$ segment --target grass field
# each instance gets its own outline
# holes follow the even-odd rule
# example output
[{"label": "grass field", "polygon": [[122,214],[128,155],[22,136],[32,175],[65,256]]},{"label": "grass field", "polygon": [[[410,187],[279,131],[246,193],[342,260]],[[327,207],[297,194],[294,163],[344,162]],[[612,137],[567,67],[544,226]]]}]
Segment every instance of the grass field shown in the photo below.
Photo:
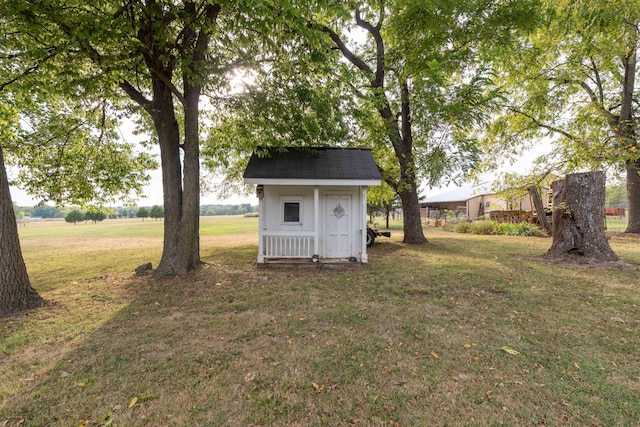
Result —
[{"label": "grass field", "polygon": [[640,426],[640,237],[614,234],[610,244],[625,261],[603,267],[547,265],[539,257],[550,247],[551,239],[456,234],[427,228],[428,245],[404,246],[399,230],[371,247],[368,266],[342,270],[256,269],[257,218],[202,218],[202,257],[209,264],[189,277],[159,280],[132,275],[133,268],[147,260],[156,265],[160,257],[162,223],[153,221],[108,221],[101,224],[30,223],[20,229],[23,250],[33,284],[50,303],[45,308],[0,320],[0,426],[246,426],[257,425],[302,426],[545,425]]}]

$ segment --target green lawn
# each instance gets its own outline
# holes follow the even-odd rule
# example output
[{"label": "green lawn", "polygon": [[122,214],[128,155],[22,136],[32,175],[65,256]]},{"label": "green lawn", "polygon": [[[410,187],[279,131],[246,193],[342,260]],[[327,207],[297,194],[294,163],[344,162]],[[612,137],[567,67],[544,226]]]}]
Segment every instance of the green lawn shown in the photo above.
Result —
[{"label": "green lawn", "polygon": [[[52,221],[36,221],[32,222],[26,221],[20,222],[19,229],[21,240],[30,239],[72,237],[95,237],[134,238],[140,237],[147,238],[163,238],[163,220],[137,219],[123,219],[107,220],[94,224],[90,222],[83,222],[75,224],[66,223],[63,219]],[[206,216],[200,218],[201,225],[200,230],[201,236],[230,235],[234,234],[257,233],[258,217],[226,216]]]},{"label": "green lawn", "polygon": [[204,269],[185,278],[156,280],[130,274],[139,263],[160,258],[160,222],[28,225],[20,233],[32,281],[50,303],[46,308],[0,320],[0,426],[100,426],[269,425],[290,426],[555,425],[632,426],[640,420],[640,238],[615,234],[610,244],[626,262],[604,267],[546,265],[539,257],[550,247],[551,239],[468,235],[426,229],[429,245],[408,246],[401,243],[401,232],[394,229],[392,239],[380,238],[371,250],[368,266],[337,271],[300,269],[256,269],[257,218],[203,218],[202,258],[208,262]]}]

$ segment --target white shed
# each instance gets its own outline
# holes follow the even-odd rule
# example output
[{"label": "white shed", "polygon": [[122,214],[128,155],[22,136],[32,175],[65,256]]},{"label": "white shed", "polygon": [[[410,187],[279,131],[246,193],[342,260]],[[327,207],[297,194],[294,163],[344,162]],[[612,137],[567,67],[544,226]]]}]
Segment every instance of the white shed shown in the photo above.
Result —
[{"label": "white shed", "polygon": [[366,263],[367,197],[367,186],[380,185],[381,175],[369,149],[341,148],[322,148],[259,149],[252,154],[244,174],[244,184],[256,184],[259,203],[259,242],[258,263],[265,263],[270,261],[294,259],[314,261],[327,260],[344,260]]}]

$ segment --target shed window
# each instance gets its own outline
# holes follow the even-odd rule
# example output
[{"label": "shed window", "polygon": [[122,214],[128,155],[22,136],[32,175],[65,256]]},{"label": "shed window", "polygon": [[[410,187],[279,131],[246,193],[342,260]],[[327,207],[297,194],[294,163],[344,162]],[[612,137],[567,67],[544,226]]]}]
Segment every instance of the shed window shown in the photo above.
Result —
[{"label": "shed window", "polygon": [[300,202],[284,202],[284,223],[300,223]]}]

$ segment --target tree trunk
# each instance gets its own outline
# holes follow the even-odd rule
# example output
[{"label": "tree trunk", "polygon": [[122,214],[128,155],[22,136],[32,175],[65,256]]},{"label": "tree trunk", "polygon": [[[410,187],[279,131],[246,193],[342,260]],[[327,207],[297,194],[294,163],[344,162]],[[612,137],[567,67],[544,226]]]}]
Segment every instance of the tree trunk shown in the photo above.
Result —
[{"label": "tree trunk", "polygon": [[[636,92],[635,83],[637,61],[635,41],[633,48],[628,50],[628,55],[621,60],[624,71],[621,102],[619,118],[615,126],[614,131],[620,140],[620,146],[630,150],[639,148],[636,129],[637,121],[633,114],[634,94]],[[627,160],[625,163],[627,178],[628,210],[629,221],[625,233],[640,233],[640,160],[636,159],[634,160]]]},{"label": "tree trunk", "polygon": [[[404,213],[404,238],[402,242],[412,244],[423,244],[428,242],[424,235],[420,213],[417,178],[417,171],[413,149],[413,145],[411,109],[411,99],[409,85],[407,80],[404,77],[400,84],[401,94],[401,112],[400,110],[401,123],[400,132],[401,136],[401,140],[394,144],[398,158],[400,167],[400,182],[399,187]],[[407,192],[403,197],[403,192]]]},{"label": "tree trunk", "polygon": [[[398,115],[394,113],[386,93],[385,78],[386,69],[385,60],[385,46],[381,30],[383,18],[381,13],[379,25],[374,25],[363,19],[360,10],[355,10],[355,17],[357,25],[367,31],[375,41],[375,69],[371,68],[364,59],[350,51],[338,34],[325,25],[321,30],[328,33],[331,39],[342,53],[344,57],[370,78],[370,87],[372,94],[376,99],[376,108],[385,124],[387,134],[399,163],[400,177],[395,183],[393,179],[387,179],[387,183],[397,192],[401,199],[404,218],[404,243],[415,244],[422,244],[427,242],[422,229],[418,199],[415,163],[413,159],[413,151],[412,124],[410,106],[410,94],[409,85],[406,77],[400,82],[401,110]],[[400,127],[399,118],[402,122]]]},{"label": "tree trunk", "polygon": [[165,214],[163,251],[160,263],[154,272],[155,276],[165,276],[186,275],[191,268],[190,264],[182,254],[182,223],[183,219],[182,206],[182,167],[180,157],[180,135],[178,123],[176,119],[171,91],[162,82],[158,81],[154,83],[154,107],[151,112],[158,138],[161,155],[161,163],[163,187],[163,198]]},{"label": "tree trunk", "polygon": [[184,113],[185,119],[184,164],[183,191],[182,216],[182,236],[183,240],[182,255],[188,261],[190,269],[198,268],[201,264],[199,249],[199,224],[200,202],[200,173],[199,108],[198,104],[200,95],[199,89],[190,85],[185,80],[185,98]]},{"label": "tree trunk", "polygon": [[403,228],[404,234],[403,243],[414,244],[420,244],[427,243],[427,240],[423,233],[419,202],[417,192],[415,189],[410,189],[405,191],[401,190],[399,193],[402,203],[403,211]]},{"label": "tree trunk", "polygon": [[20,246],[16,219],[10,194],[9,185],[3,156],[2,147],[0,147],[0,276],[0,316],[23,310],[37,307],[42,305],[44,301],[30,283]]},{"label": "tree trunk", "polygon": [[388,231],[389,227],[390,217],[392,205],[391,203],[388,203],[385,208],[385,220],[386,227],[385,227]]},{"label": "tree trunk", "polygon": [[552,228],[547,219],[545,214],[544,207],[540,195],[536,186],[531,186],[529,189],[529,193],[530,195],[536,210],[538,218],[538,222],[543,226],[547,233],[552,234]]},{"label": "tree trunk", "polygon": [[605,196],[605,176],[603,171],[567,175],[564,180],[557,180],[553,182],[553,243],[546,256],[549,259],[555,260],[570,256],[576,256],[594,261],[603,262],[619,259],[609,245],[605,230],[605,212],[604,208]]},{"label": "tree trunk", "polygon": [[396,191],[400,197],[403,211],[403,228],[404,234],[403,243],[412,244],[421,244],[428,243],[422,228],[420,211],[417,180],[413,149],[413,142],[410,113],[410,101],[406,81],[402,86],[401,126],[398,125],[397,119],[392,112],[387,99],[383,94],[378,96],[384,101],[384,105],[378,112],[385,122],[399,166],[400,177],[397,183],[388,182]]},{"label": "tree trunk", "polygon": [[174,107],[172,92],[161,81],[154,83],[154,106],[152,116],[157,133],[161,152],[165,218],[164,225],[164,241],[162,259],[153,274],[160,277],[167,276],[184,275],[200,266],[201,262],[199,252],[199,228],[200,178],[198,113],[199,90],[195,89],[185,90],[185,101],[184,120],[185,137],[183,146],[184,154],[184,168],[181,162],[180,153],[180,133]]},{"label": "tree trunk", "polygon": [[626,163],[627,188],[628,204],[628,225],[624,233],[640,233],[640,161],[630,162]]}]

